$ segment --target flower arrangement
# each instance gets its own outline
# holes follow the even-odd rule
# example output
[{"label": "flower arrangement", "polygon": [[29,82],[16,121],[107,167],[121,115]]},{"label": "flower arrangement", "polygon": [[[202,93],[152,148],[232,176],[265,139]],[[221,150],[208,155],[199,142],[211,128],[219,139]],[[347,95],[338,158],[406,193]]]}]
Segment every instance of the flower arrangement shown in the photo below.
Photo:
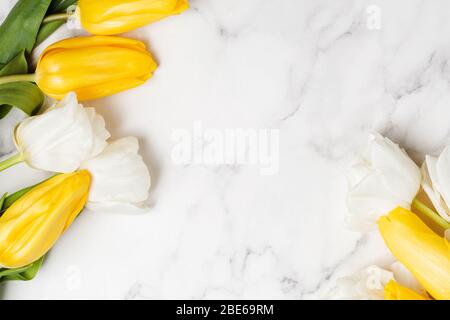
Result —
[{"label": "flower arrangement", "polygon": [[450,300],[450,201],[450,147],[445,148],[438,158],[427,156],[420,169],[399,146],[387,138],[375,133],[369,139],[367,146],[349,172],[349,190],[347,198],[348,210],[347,220],[351,228],[358,231],[367,232],[377,229],[392,254],[398,261],[387,270],[372,266],[353,276],[339,279],[330,297],[342,299],[377,299],[398,300]]},{"label": "flower arrangement", "polygon": [[[0,281],[17,280],[26,281],[34,278],[42,264],[45,255],[85,208],[95,211],[147,213],[146,201],[152,183],[148,168],[139,154],[139,145],[136,137],[127,137],[112,141],[103,117],[92,108],[83,107],[79,102],[108,96],[141,85],[151,78],[158,66],[143,42],[116,35],[182,12],[188,8],[188,0],[115,0],[111,1],[95,0],[19,0],[0,28],[0,119],[4,117],[14,108],[19,108],[28,116],[12,131],[17,152],[0,162],[0,172],[22,161],[33,168],[53,173],[51,177],[47,180],[9,195],[5,193],[0,199]],[[41,55],[35,70],[28,64],[28,59],[34,48],[41,43],[60,26],[71,20],[76,20],[92,35],[63,40],[49,46]],[[41,111],[45,96],[55,101],[51,107]]]}]

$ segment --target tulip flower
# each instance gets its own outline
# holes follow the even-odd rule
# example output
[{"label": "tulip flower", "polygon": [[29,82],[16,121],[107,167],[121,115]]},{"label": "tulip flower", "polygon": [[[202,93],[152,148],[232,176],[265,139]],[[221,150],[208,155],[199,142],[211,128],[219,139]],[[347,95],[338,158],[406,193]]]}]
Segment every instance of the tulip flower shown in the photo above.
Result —
[{"label": "tulip flower", "polygon": [[82,162],[99,154],[107,145],[106,140],[110,137],[109,133],[105,128],[105,123],[103,118],[95,112],[94,108],[85,108],[77,102],[75,94],[71,93],[63,100],[43,114],[28,118],[19,124],[14,133],[15,142],[18,152],[15,156],[0,163],[0,171],[17,163],[24,161],[31,167],[47,171],[64,173],[71,172],[79,168]]},{"label": "tulip flower", "polygon": [[427,156],[422,168],[422,173],[423,177],[422,186],[432,203],[438,213],[446,222],[450,222],[450,207],[449,209],[450,199],[450,147],[446,147],[438,158]]},{"label": "tulip flower", "polygon": [[417,166],[399,146],[388,139],[378,134],[370,136],[367,146],[355,165],[351,168],[349,176],[349,192],[347,197],[348,215],[348,221],[351,227],[357,230],[366,231],[376,228],[376,222],[380,216],[389,212],[399,206],[409,209],[413,200],[418,192],[421,181],[421,173]]},{"label": "tulip flower", "polygon": [[135,29],[157,21],[169,16],[179,14],[189,8],[188,0],[86,0],[78,0],[78,6],[69,7],[66,13],[59,13],[47,16],[43,22],[46,23],[59,20],[68,20],[75,25],[80,25],[88,32],[95,35],[114,35],[130,31]]},{"label": "tulip flower", "polygon": [[390,280],[394,279],[394,275],[391,271],[383,269],[374,265],[364,269],[352,276],[337,279],[336,286],[329,291],[324,297],[324,299],[333,300],[379,300],[383,299],[383,288]]},{"label": "tulip flower", "polygon": [[393,280],[391,280],[384,288],[384,296],[385,300],[430,300],[429,298],[421,295],[408,288],[402,286]]},{"label": "tulip flower", "polygon": [[94,211],[121,212],[144,212],[148,211],[144,203],[148,196],[151,180],[149,171],[142,158],[138,153],[139,147],[137,139],[133,137],[128,137],[110,143],[101,154],[83,163],[80,168],[89,171],[92,177],[92,183],[86,207]]},{"label": "tulip flower", "polygon": [[87,200],[90,183],[90,176],[87,171],[83,170],[73,173],[57,175],[42,183],[21,197],[8,208],[0,218],[0,266],[4,268],[21,268],[39,259],[48,252],[58,239],[67,229],[82,210]]},{"label": "tulip flower", "polygon": [[436,299],[450,299],[450,245],[445,239],[437,235],[414,214],[408,210],[401,208],[397,208],[391,212],[386,216],[380,218],[378,222],[379,230],[386,244],[392,253],[415,277],[432,297]]},{"label": "tulip flower", "polygon": [[21,81],[34,81],[42,91],[47,95],[58,100],[62,98],[70,92],[75,92],[81,101],[105,97],[129,89],[136,87],[146,82],[152,75],[157,66],[151,55],[147,50],[145,44],[139,41],[120,37],[104,36],[92,36],[66,39],[49,46],[40,56],[35,74],[6,76],[0,78],[0,84]]},{"label": "tulip flower", "polygon": [[162,19],[168,16],[179,14],[189,7],[188,0],[90,0],[78,0],[78,12],[81,24],[86,30],[92,34],[101,35],[112,35],[127,32]]},{"label": "tulip flower", "polygon": [[364,269],[352,276],[349,276],[337,279],[336,284],[324,297],[326,299],[337,300],[380,300],[384,299],[385,293],[385,288],[388,283],[395,280],[395,282],[410,290],[419,294],[425,295],[425,291],[423,288],[408,270],[403,265],[398,262],[396,262],[391,265],[389,270],[373,265]]}]

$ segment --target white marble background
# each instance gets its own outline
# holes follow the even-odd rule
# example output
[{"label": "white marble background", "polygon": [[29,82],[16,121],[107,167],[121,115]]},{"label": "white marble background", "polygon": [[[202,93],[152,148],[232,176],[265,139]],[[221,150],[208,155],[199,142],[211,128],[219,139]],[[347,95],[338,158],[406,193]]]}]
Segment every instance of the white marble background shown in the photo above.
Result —
[{"label": "white marble background", "polygon": [[[345,170],[370,131],[379,131],[407,148],[419,162],[425,153],[437,153],[450,139],[450,1],[443,0],[191,0],[191,9],[183,14],[133,32],[129,35],[147,42],[160,64],[154,78],[142,87],[109,98],[88,103],[104,115],[114,138],[133,134],[139,137],[145,159],[152,167],[151,214],[140,216],[99,214],[85,211],[51,251],[37,278],[30,282],[7,283],[0,293],[7,299],[35,298],[101,299],[204,298],[301,299],[318,297],[340,276],[350,274],[370,264],[387,265],[392,259],[376,233],[364,235],[346,230],[344,223],[346,185]],[[173,163],[171,134],[178,128],[191,129],[195,120],[210,128],[274,128],[280,130],[280,168],[278,174],[263,177],[253,166],[180,166]],[[0,174],[0,192],[13,191],[44,176],[20,165]],[[0,0],[3,15],[9,10],[8,0]]]}]

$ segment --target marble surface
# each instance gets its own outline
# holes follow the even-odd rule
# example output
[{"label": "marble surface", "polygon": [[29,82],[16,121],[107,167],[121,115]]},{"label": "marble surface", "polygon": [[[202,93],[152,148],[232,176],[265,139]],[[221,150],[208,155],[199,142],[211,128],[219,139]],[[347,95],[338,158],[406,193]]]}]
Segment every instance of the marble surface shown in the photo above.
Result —
[{"label": "marble surface", "polygon": [[[128,35],[145,41],[160,64],[155,76],[144,86],[109,98],[90,102],[106,119],[108,128],[115,138],[130,135],[139,137],[144,157],[152,169],[151,213],[137,216],[84,212],[52,250],[36,279],[30,282],[8,283],[1,288],[2,298],[65,299],[163,299],[167,298],[200,299],[228,298],[233,299],[306,299],[320,297],[338,277],[350,274],[371,264],[387,265],[393,260],[376,233],[360,234],[345,229],[346,169],[371,131],[378,131],[406,147],[417,161],[421,161],[425,153],[436,154],[449,142],[450,118],[450,2],[446,0],[245,0],[191,0],[191,9],[183,14],[132,32]],[[263,174],[258,165],[246,163],[178,163],[173,156],[173,133],[182,130],[192,131],[199,122],[204,127],[224,133],[227,129],[270,130],[279,133],[278,170],[269,175]],[[12,191],[43,178],[45,174],[20,165],[0,174],[0,192]],[[2,15],[8,10],[10,1],[2,0]],[[74,32],[62,29],[58,36]]]}]

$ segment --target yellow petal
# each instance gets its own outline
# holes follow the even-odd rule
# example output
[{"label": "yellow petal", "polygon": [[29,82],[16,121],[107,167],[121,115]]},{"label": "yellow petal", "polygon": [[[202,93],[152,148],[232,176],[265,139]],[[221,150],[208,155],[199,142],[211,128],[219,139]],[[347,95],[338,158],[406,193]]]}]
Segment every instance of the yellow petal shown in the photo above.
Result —
[{"label": "yellow petal", "polygon": [[385,287],[384,290],[384,294],[385,300],[430,300],[430,299],[419,294],[408,288],[402,286],[395,282],[396,281],[391,280]]},{"label": "yellow petal", "polygon": [[397,208],[387,215],[379,219],[378,224],[380,232],[385,242],[392,253],[416,278],[433,298],[438,299],[450,299],[450,249],[446,240],[436,234],[427,226],[413,213],[403,208]]},{"label": "yellow petal", "polygon": [[112,35],[126,32],[143,26],[162,19],[168,16],[178,14],[189,8],[188,0],[89,0],[79,0],[78,5],[81,23],[86,30],[92,34],[101,35]]},{"label": "yellow petal", "polygon": [[41,55],[36,72],[36,81],[39,87],[48,95],[56,99],[61,99],[70,92],[75,92],[80,100],[89,100],[111,95],[140,85],[150,78],[157,65],[143,43],[139,41],[120,37],[97,36],[66,39],[50,46]]},{"label": "yellow petal", "polygon": [[17,268],[25,266],[37,260],[47,253],[61,235],[71,224],[81,211],[87,200],[90,184],[90,174],[84,170],[78,172],[58,175],[38,185],[15,202],[0,218],[0,266],[7,268]]}]

